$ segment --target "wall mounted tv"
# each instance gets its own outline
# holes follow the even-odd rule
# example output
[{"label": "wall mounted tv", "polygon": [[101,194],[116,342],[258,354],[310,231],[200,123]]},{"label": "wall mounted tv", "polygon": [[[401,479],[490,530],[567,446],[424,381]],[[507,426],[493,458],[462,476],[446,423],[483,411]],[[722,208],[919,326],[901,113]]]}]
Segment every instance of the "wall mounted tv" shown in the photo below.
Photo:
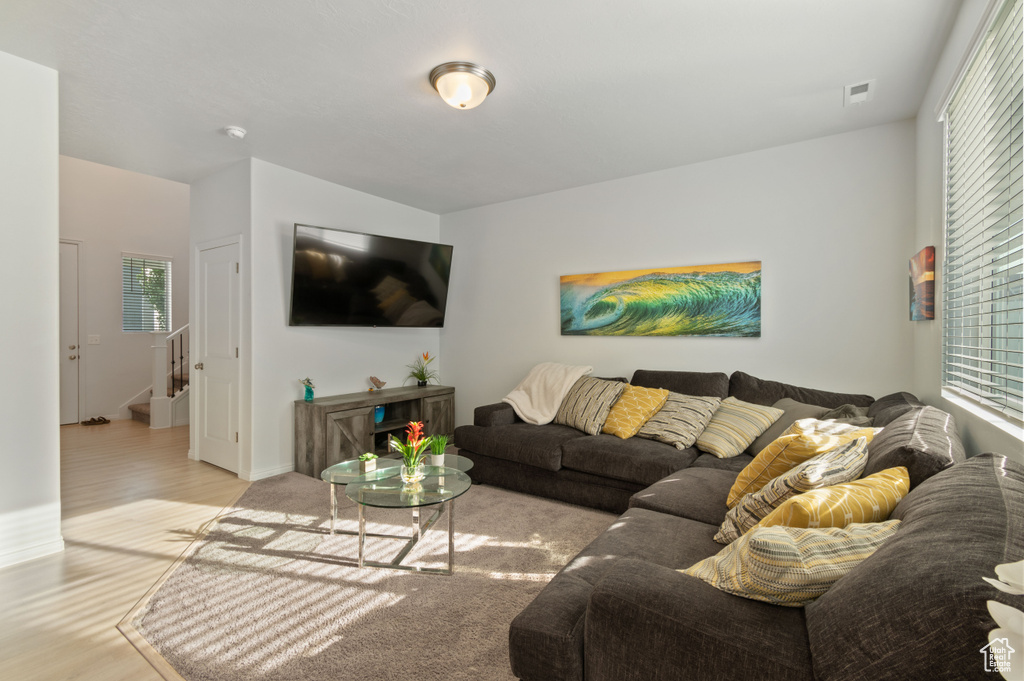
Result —
[{"label": "wall mounted tv", "polygon": [[444,321],[453,246],[299,224],[295,224],[289,326],[442,327]]}]

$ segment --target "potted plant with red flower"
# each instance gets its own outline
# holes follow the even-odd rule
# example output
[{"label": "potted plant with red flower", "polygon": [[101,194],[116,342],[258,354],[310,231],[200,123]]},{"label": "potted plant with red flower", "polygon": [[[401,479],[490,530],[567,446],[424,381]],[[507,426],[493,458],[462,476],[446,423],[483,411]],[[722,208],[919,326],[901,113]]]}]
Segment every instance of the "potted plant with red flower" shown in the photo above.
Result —
[{"label": "potted plant with red flower", "polygon": [[403,458],[403,465],[400,472],[403,482],[409,483],[421,480],[425,475],[422,464],[429,450],[429,439],[423,436],[423,422],[409,422],[406,431],[407,435],[405,443],[393,436],[389,436],[389,442],[392,449],[401,453]]}]

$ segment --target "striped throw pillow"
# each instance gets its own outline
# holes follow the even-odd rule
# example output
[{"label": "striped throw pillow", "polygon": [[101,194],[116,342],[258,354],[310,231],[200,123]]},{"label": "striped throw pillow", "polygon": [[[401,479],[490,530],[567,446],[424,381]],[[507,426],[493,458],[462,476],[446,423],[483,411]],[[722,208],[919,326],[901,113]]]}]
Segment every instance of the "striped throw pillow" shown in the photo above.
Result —
[{"label": "striped throw pillow", "polygon": [[605,422],[612,406],[622,393],[626,385],[625,383],[590,377],[583,377],[576,381],[563,400],[555,417],[554,423],[572,427],[591,435],[597,435]]},{"label": "striped throw pillow", "polygon": [[856,480],[864,470],[867,460],[867,438],[862,437],[815,456],[772,480],[756,492],[744,495],[734,508],[729,510],[714,540],[724,544],[730,543],[755,525],[785,501],[795,495],[812,490]]},{"label": "striped throw pillow", "polygon": [[844,527],[852,523],[877,522],[886,520],[899,502],[909,492],[909,476],[906,467],[896,467],[879,472],[862,479],[811,491],[791,497],[759,522],[756,527],[768,527],[780,525],[805,528]]},{"label": "striped throw pillow", "polygon": [[747,598],[784,606],[799,607],[808,604],[823,594],[837,581],[873,553],[898,530],[900,520],[875,523],[851,524],[844,528],[829,528],[815,529],[784,527],[757,528],[744,535],[718,553],[680,572],[697,577],[722,591]]},{"label": "striped throw pillow", "polygon": [[771,480],[810,458],[860,437],[867,437],[869,444],[875,433],[874,428],[858,429],[852,426],[803,418],[797,421],[776,440],[759,453],[740,473],[731,488],[727,500],[727,506],[734,507],[745,494],[756,492]]},{"label": "striped throw pillow", "polygon": [[739,454],[785,412],[781,409],[743,402],[733,397],[727,397],[722,402],[705,429],[697,438],[696,444],[698,448],[719,458],[729,458]]},{"label": "striped throw pillow", "polygon": [[636,436],[673,445],[680,450],[691,447],[704,429],[721,403],[721,398],[691,396],[670,392],[663,407],[642,426]]},{"label": "striped throw pillow", "polygon": [[633,437],[650,418],[663,407],[669,394],[668,390],[627,385],[621,395],[612,407],[602,429],[603,433],[611,434],[623,439]]}]

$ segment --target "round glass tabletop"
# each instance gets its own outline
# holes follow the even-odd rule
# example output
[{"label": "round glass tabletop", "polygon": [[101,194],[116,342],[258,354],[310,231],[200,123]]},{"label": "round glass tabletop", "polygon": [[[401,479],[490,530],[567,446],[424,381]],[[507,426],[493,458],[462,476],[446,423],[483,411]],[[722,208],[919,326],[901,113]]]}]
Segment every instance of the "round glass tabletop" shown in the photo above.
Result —
[{"label": "round glass tabletop", "polygon": [[454,468],[431,466],[424,466],[425,477],[416,483],[404,483],[400,476],[400,466],[371,472],[349,481],[345,491],[347,497],[362,505],[391,508],[410,508],[437,504],[456,498],[470,489],[472,482],[467,474]]},{"label": "round glass tabletop", "polygon": [[[346,485],[356,478],[364,475],[360,470],[360,462],[357,458],[336,464],[322,471],[320,475],[321,479],[329,483]],[[468,472],[474,466],[471,459],[452,453],[446,453],[444,466],[464,472]],[[393,469],[397,470],[402,464],[401,459],[379,458],[376,461],[376,471],[380,471]]]}]

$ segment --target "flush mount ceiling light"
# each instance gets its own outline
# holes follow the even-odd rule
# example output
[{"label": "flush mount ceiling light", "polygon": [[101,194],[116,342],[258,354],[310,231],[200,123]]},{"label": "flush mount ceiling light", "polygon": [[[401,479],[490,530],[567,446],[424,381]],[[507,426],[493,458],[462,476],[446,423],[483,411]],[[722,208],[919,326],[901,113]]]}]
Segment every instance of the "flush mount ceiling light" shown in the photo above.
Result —
[{"label": "flush mount ceiling light", "polygon": [[228,137],[233,139],[240,140],[244,138],[247,133],[245,129],[238,126],[225,126],[224,131]]},{"label": "flush mount ceiling light", "polygon": [[488,70],[468,62],[448,62],[435,67],[431,72],[429,78],[431,84],[446,103],[457,109],[471,109],[482,103],[487,95],[494,90],[496,82],[494,77]]}]

